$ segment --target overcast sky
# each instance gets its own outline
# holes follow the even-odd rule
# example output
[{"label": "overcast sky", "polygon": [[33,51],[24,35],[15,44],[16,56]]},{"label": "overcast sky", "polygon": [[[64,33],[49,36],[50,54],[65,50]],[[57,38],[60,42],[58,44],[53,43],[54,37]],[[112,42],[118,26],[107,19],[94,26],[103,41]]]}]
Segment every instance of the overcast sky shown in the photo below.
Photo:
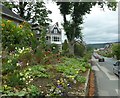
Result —
[{"label": "overcast sky", "polygon": [[[85,16],[84,19],[83,29],[82,32],[84,37],[83,37],[85,42],[88,44],[93,43],[98,43],[113,42],[118,41],[118,10],[116,11],[109,11],[108,9],[104,9],[106,10],[104,11],[96,6],[97,7],[92,8],[92,9],[91,13]],[[54,23],[59,22],[59,24],[61,28],[62,26],[60,24],[63,23],[63,17],[61,15],[57,5],[55,4],[57,3],[50,3],[50,2],[46,4],[46,7],[53,12],[52,13],[52,14],[48,16],[53,20],[52,24],[56,24]],[[63,42],[66,37],[64,36],[65,34],[63,30],[62,39],[63,37]]]}]

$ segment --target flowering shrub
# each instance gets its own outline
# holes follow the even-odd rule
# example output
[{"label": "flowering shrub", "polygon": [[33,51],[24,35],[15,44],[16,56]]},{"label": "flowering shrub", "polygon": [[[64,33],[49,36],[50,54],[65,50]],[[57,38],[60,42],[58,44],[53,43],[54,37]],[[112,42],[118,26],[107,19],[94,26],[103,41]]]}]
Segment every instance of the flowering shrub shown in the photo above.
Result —
[{"label": "flowering shrub", "polygon": [[59,51],[58,53],[54,53],[49,49],[45,50],[47,49],[42,49],[41,47],[37,47],[36,51],[33,57],[34,58],[34,62],[35,60],[38,65],[39,63],[44,65],[45,63],[45,65],[50,64],[54,64],[62,62],[61,61],[61,57]]},{"label": "flowering shrub", "polygon": [[13,22],[9,20],[4,20],[3,18],[1,26],[2,30],[2,44],[3,48],[8,50],[9,51],[14,51],[15,49],[15,47],[19,47],[19,48],[23,47],[27,47],[32,45],[33,41],[34,39],[35,41],[35,36],[33,32],[31,30],[29,24],[28,24],[25,22],[24,22],[18,26]]}]

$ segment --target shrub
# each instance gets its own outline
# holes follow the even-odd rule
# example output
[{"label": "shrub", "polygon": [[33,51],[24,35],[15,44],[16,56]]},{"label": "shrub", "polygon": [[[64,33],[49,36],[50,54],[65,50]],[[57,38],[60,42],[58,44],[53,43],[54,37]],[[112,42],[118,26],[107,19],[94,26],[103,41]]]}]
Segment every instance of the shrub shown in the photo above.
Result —
[{"label": "shrub", "polygon": [[59,52],[59,48],[58,45],[53,43],[53,44],[50,45],[50,46],[52,53],[58,53]]},{"label": "shrub", "polygon": [[30,26],[28,23],[24,22],[18,26],[13,22],[9,20],[8,21],[3,19],[2,22],[1,26],[2,28],[2,44],[3,48],[8,50],[9,51],[14,51],[15,49],[15,47],[21,48],[24,47],[32,46],[36,39],[35,38],[35,34],[31,31]]},{"label": "shrub", "polygon": [[85,52],[85,46],[81,43],[75,43],[74,48],[74,52],[76,56],[83,57]]},{"label": "shrub", "polygon": [[115,43],[112,47],[112,51],[114,55],[115,55],[118,60],[120,59],[120,43],[116,44]]},{"label": "shrub", "polygon": [[67,56],[69,53],[69,47],[67,41],[68,40],[65,40],[62,46],[62,54]]}]

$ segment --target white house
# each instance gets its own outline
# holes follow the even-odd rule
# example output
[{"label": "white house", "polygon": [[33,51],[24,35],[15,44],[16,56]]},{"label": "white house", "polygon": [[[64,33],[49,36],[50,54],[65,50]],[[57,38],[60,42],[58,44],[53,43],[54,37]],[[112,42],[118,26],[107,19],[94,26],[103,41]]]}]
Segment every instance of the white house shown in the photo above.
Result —
[{"label": "white house", "polygon": [[53,43],[58,45],[61,50],[62,48],[62,31],[60,27],[59,29],[58,22],[56,22],[53,26],[49,26],[48,31],[46,35],[46,39],[48,44],[52,44]]}]

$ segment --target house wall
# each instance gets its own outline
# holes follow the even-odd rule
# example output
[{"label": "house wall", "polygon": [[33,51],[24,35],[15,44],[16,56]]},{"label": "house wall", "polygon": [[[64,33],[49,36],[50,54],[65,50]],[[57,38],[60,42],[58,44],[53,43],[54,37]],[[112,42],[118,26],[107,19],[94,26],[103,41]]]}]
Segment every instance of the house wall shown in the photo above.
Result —
[{"label": "house wall", "polygon": [[[45,36],[48,37],[47,40],[47,44],[52,44],[53,43],[58,45],[61,51],[62,47],[62,35],[60,34],[51,34],[49,33]],[[54,41],[54,37],[59,37],[59,41]]]},{"label": "house wall", "polygon": [[[47,40],[48,43],[62,44],[62,39],[60,34],[59,35],[58,34],[47,34],[46,37],[48,37]],[[58,41],[58,40],[60,40]],[[55,38],[56,37],[56,38]],[[58,39],[59,38],[59,39]]]}]

